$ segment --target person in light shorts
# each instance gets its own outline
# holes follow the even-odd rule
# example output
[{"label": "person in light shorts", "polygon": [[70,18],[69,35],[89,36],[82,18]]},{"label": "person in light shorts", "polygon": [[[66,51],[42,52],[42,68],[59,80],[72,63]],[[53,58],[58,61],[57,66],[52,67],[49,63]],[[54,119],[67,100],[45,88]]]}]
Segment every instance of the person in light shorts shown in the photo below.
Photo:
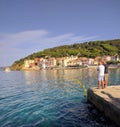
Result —
[{"label": "person in light shorts", "polygon": [[104,74],[105,68],[102,62],[99,62],[99,65],[97,69],[98,71],[98,88],[99,90],[101,85],[103,90],[104,86]]},{"label": "person in light shorts", "polygon": [[99,75],[98,76],[98,81],[104,81],[104,78],[106,77]]}]

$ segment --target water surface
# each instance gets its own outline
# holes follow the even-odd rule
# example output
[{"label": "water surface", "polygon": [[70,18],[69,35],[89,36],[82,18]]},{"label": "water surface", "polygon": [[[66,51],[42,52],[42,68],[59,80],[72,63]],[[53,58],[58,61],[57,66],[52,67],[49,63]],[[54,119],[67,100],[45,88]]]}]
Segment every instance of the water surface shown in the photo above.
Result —
[{"label": "water surface", "polygon": [[[0,127],[114,127],[115,124],[98,111],[90,104],[87,102],[86,97],[82,96],[84,95],[83,89],[77,81],[81,81],[86,88],[93,86],[97,86],[97,73],[96,69],[82,69],[78,70],[52,70],[30,71],[12,71],[7,73],[0,70]],[[120,69],[111,69],[109,73],[109,85],[116,85],[120,84]]]}]

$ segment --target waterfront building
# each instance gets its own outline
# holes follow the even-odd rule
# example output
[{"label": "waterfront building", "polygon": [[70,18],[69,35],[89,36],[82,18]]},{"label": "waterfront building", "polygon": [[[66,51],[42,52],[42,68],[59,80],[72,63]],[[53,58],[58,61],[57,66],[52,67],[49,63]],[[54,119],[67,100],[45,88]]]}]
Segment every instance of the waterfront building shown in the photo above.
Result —
[{"label": "waterfront building", "polygon": [[111,56],[111,61],[119,61],[120,60],[118,55],[116,54],[117,55]]},{"label": "waterfront building", "polygon": [[32,65],[34,62],[34,60],[25,60],[24,62],[24,66],[25,68],[29,68],[31,63]]},{"label": "waterfront building", "polygon": [[57,62],[55,58],[53,57],[46,59],[46,67],[51,68],[51,67],[55,67],[57,64]]}]

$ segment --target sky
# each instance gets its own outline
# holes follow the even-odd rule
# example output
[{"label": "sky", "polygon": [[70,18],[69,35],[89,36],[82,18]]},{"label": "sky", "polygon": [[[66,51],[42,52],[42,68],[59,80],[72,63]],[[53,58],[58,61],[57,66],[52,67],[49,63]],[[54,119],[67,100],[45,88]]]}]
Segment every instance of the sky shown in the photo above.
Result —
[{"label": "sky", "polygon": [[25,57],[31,54],[39,51],[43,51],[45,49],[63,45],[68,45],[76,43],[86,42],[100,40],[107,40],[120,39],[120,0],[0,0],[0,66],[9,66],[13,64],[13,62]]}]

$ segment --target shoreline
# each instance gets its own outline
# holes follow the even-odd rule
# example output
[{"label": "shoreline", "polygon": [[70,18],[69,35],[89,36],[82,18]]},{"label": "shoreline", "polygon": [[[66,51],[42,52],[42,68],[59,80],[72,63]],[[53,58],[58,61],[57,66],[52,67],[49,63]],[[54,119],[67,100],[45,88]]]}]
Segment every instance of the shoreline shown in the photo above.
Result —
[{"label": "shoreline", "polygon": [[[90,66],[76,67],[54,67],[42,69],[28,68],[20,69],[23,71],[31,71],[36,70],[34,71],[45,70],[65,70],[78,69],[93,69],[99,67],[97,65],[95,66]],[[109,69],[120,68],[120,66],[118,65],[111,65],[110,64]]]},{"label": "shoreline", "polygon": [[[90,65],[92,66],[87,66],[73,67],[51,67],[43,69],[44,68],[29,68],[15,69],[9,69],[12,71],[33,71],[46,70],[66,70],[79,69],[97,69],[98,65]],[[120,65],[109,65],[109,69],[115,69],[113,68],[117,69],[115,68],[120,68]]]}]

